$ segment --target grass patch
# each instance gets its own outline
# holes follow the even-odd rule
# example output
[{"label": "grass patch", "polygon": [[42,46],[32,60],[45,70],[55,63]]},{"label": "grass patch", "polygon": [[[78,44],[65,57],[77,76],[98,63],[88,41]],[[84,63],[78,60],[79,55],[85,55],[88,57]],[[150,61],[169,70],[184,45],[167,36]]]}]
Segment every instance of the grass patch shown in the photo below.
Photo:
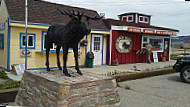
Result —
[{"label": "grass patch", "polygon": [[4,69],[0,69],[0,78],[3,79],[8,79],[8,77],[5,70]]},{"label": "grass patch", "polygon": [[15,81],[11,79],[6,79],[6,81],[4,81],[4,82],[0,84],[0,90],[7,89],[20,87],[20,81]]},{"label": "grass patch", "polygon": [[0,83],[0,90],[2,90],[7,89],[20,87],[20,81],[15,81],[9,78],[8,77],[5,70],[4,69],[0,69],[0,79],[6,80],[4,82]]},{"label": "grass patch", "polygon": [[130,90],[131,89],[130,86],[126,85],[128,86],[125,86],[126,91],[127,90]]},{"label": "grass patch", "polygon": [[190,53],[182,53],[180,54],[173,54],[170,56],[172,60],[177,60],[178,56],[183,55],[190,55]]}]

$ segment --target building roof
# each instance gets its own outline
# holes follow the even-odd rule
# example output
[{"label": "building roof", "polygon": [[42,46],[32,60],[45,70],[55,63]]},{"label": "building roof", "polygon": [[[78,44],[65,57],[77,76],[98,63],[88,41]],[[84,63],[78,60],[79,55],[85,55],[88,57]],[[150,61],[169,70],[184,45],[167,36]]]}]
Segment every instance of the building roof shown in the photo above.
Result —
[{"label": "building roof", "polygon": [[128,13],[124,13],[117,16],[122,16],[130,14],[137,14],[147,16],[152,16],[150,15],[144,14],[142,13],[134,12],[130,12]]},{"label": "building roof", "polygon": [[111,28],[112,25],[117,26],[130,26],[144,28],[151,28],[159,30],[168,30],[176,32],[179,32],[179,30],[168,28],[155,26],[146,24],[142,24],[132,23],[122,21],[113,19],[103,19],[104,22],[108,29],[112,29]]},{"label": "building roof", "polygon": [[[67,23],[71,20],[68,15],[57,14],[55,11],[56,11],[58,7],[61,10],[71,10],[83,12],[87,15],[91,16],[91,17],[95,16],[99,16],[97,12],[97,11],[87,9],[83,8],[73,7],[65,5],[53,3],[48,2],[39,0],[28,0],[28,22],[32,23],[36,23],[47,24],[52,25],[58,23]],[[17,21],[25,21],[25,4],[24,0],[5,0],[5,1],[8,11],[10,18],[10,20]],[[90,25],[92,29],[95,29],[108,30],[107,28],[102,20],[94,21],[90,20]]]}]

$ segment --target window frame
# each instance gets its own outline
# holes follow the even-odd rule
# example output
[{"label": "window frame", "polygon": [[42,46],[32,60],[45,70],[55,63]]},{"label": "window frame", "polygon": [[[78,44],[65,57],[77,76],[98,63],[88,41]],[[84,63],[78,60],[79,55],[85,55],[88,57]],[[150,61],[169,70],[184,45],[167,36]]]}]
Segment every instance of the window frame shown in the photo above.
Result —
[{"label": "window frame", "polygon": [[[35,49],[35,45],[36,37],[35,38],[36,34],[28,33],[27,34],[27,38],[28,36],[27,41],[27,49]],[[23,37],[25,36],[26,38],[26,33],[20,33],[20,49],[25,49],[25,45],[23,45]],[[33,46],[29,46],[29,38],[30,36],[33,37]]]},{"label": "window frame", "polygon": [[[133,16],[134,15],[127,15],[126,20],[128,22],[133,22]],[[132,19],[130,21],[129,18],[130,16]]]},{"label": "window frame", "polygon": [[4,49],[4,34],[0,34],[0,38],[2,38],[2,40],[0,42],[2,46],[1,45],[0,49]]},{"label": "window frame", "polygon": [[[47,33],[47,31],[42,31],[42,40],[41,44],[42,42],[41,46],[41,50],[42,52],[46,52],[45,45],[45,36]],[[53,48],[50,49],[51,54],[52,53],[55,53],[56,51],[56,46],[53,42]],[[79,50],[80,48],[81,42],[79,42],[78,47]],[[61,46],[60,52],[63,52],[63,50]],[[73,48],[68,48],[71,49]]]},{"label": "window frame", "polygon": [[[154,50],[156,51],[153,50],[152,52],[164,52],[164,37],[160,37],[150,36],[145,35],[145,36],[142,36],[141,47],[141,49],[145,49],[147,47],[143,47],[143,44],[146,43],[150,43],[150,39],[158,39],[163,41],[162,44],[161,48],[162,46],[162,50]],[[143,41],[145,37],[147,37],[147,42],[145,42]]]},{"label": "window frame", "polygon": [[[149,17],[146,16],[139,16],[139,21],[140,23],[149,23]],[[140,21],[141,17],[143,18],[142,22],[141,19]],[[145,18],[147,18],[147,22],[145,20]]]}]

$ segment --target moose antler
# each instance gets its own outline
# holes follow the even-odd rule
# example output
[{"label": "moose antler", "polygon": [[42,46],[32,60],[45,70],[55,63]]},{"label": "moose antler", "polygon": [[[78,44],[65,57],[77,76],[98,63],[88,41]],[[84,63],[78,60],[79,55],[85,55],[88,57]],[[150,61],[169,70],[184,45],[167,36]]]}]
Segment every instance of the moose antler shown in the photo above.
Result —
[{"label": "moose antler", "polygon": [[61,10],[57,8],[57,11],[56,12],[60,14],[67,15],[69,15],[72,19],[76,19],[76,15],[79,19],[81,19],[84,13],[80,13],[78,10],[77,14],[73,9],[72,12],[70,10],[66,11],[65,10],[61,11]]},{"label": "moose antler", "polygon": [[91,19],[92,20],[96,20],[94,21],[102,19],[104,16],[99,17],[97,16],[91,17],[87,15],[82,15],[87,18],[87,20]]}]

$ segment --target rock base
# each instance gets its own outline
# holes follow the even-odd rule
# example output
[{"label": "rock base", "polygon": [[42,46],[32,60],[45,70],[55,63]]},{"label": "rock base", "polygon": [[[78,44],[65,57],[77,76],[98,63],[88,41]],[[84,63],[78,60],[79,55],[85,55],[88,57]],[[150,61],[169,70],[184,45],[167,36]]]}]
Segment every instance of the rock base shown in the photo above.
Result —
[{"label": "rock base", "polygon": [[98,106],[111,107],[119,106],[120,99],[116,87],[117,85],[115,79],[108,77],[95,74],[88,72],[83,72],[82,76],[77,74],[75,70],[71,69],[68,69],[69,73],[73,76],[71,77],[67,77],[63,75],[62,71],[58,70],[54,70],[50,72],[45,71],[43,70],[25,71],[25,72],[22,79],[21,86],[14,102],[19,106],[43,107],[79,107],[77,106],[84,107],[94,107]]}]

